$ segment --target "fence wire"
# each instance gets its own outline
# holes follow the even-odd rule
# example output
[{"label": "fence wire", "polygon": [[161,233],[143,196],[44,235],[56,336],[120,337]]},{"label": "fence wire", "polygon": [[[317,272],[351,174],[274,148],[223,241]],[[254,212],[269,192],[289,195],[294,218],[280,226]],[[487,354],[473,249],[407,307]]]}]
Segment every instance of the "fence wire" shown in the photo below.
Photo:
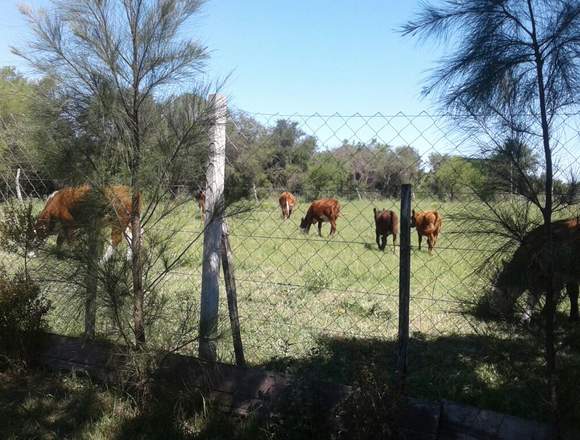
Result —
[{"label": "fence wire", "polygon": [[[449,376],[456,373],[457,387],[483,386],[484,375],[497,376],[498,360],[514,347],[515,337],[504,328],[480,316],[493,287],[488,263],[509,259],[513,250],[505,246],[510,237],[492,233],[480,220],[501,206],[526,206],[514,186],[493,186],[493,194],[482,190],[492,160],[501,166],[501,156],[490,157],[491,147],[507,143],[512,138],[456,129],[456,119],[448,115],[418,114],[291,115],[230,112],[227,129],[225,197],[227,205],[226,216],[233,253],[242,336],[247,362],[258,366],[304,366],[315,359],[335,365],[337,370],[348,370],[348,364],[370,362],[382,356],[386,369],[393,367],[398,324],[399,266],[400,243],[389,236],[385,251],[376,246],[374,208],[399,213],[401,183],[413,184],[412,208],[418,212],[437,211],[443,223],[432,254],[428,251],[425,237],[420,250],[416,229],[412,229],[410,329],[413,342],[409,359],[409,372],[422,372],[412,380],[434,393],[466,393],[472,397],[479,392],[450,390]],[[162,347],[166,333],[197,329],[201,280],[203,219],[194,196],[205,184],[199,176],[182,176],[170,183],[168,204],[174,203],[176,208],[167,216],[145,226],[146,243],[167,242],[171,251],[149,268],[148,281],[164,275],[155,286],[161,317],[149,331]],[[37,214],[50,193],[64,184],[42,174],[23,147],[4,155],[0,183],[0,196],[5,207],[20,197],[32,203]],[[562,192],[563,208],[556,215],[563,218],[580,215],[577,196],[563,200],[578,173],[580,150],[580,114],[560,115],[553,123],[556,191]],[[51,324],[55,331],[70,334],[82,333],[82,312],[71,298],[82,288],[73,271],[43,284],[53,302]],[[307,235],[299,227],[313,200],[335,198],[341,206],[335,236],[329,237],[330,224],[324,222],[320,238],[315,224]],[[221,294],[219,359],[233,362],[226,300]],[[540,179],[543,161],[538,151],[541,139],[532,135],[520,141],[529,153],[529,175]],[[119,339],[101,298],[97,334]],[[278,199],[284,190],[293,193],[298,201],[289,219],[283,219]],[[71,269],[67,263],[50,256],[41,263],[55,273]],[[167,271],[167,256],[183,253],[178,264]],[[466,359],[480,357],[479,371],[469,371]],[[3,263],[18,262],[18,256],[2,253]],[[196,350],[195,344],[186,344],[180,351],[191,353]],[[348,371],[337,374],[339,380],[349,380]],[[187,328],[183,329],[183,316],[187,316]],[[369,354],[368,343],[376,354]]]}]

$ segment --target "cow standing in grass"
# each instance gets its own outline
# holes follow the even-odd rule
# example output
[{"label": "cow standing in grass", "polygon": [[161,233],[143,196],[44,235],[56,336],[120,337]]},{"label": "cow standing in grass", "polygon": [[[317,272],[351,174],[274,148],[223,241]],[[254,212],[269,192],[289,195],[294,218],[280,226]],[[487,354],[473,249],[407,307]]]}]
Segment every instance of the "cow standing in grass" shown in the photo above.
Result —
[{"label": "cow standing in grass", "polygon": [[[498,293],[509,302],[517,300],[524,292],[528,292],[526,308],[524,312],[524,320],[529,321],[541,295],[548,291],[550,280],[546,271],[549,255],[544,246],[546,236],[545,231],[545,226],[541,225],[526,234],[511,258],[501,268],[495,280],[495,288]],[[570,303],[570,309],[569,320],[574,321],[579,321],[579,304],[578,306],[580,275],[580,222],[577,218],[556,221],[552,223],[552,238],[553,248],[552,257],[554,264],[554,276],[551,280],[554,294],[559,296],[561,291],[566,288]]]},{"label": "cow standing in grass", "polygon": [[289,219],[296,204],[296,199],[292,193],[288,192],[283,192],[279,199],[279,203],[282,213],[282,217],[284,220]]},{"label": "cow standing in grass", "polygon": [[131,190],[127,187],[121,185],[105,187],[99,197],[93,197],[93,189],[89,184],[76,187],[66,187],[55,192],[48,198],[44,208],[39,215],[34,227],[36,239],[40,242],[44,241],[50,235],[57,233],[57,248],[59,254],[64,241],[71,242],[74,238],[76,230],[82,227],[87,227],[93,216],[98,215],[98,224],[111,226],[111,242],[103,257],[103,261],[109,260],[114,250],[124,238],[128,241],[127,259],[131,259],[131,247],[132,237],[130,224],[132,203]]},{"label": "cow standing in grass", "polygon": [[310,206],[305,217],[301,219],[300,228],[304,233],[308,233],[312,224],[318,223],[318,235],[321,236],[322,222],[330,222],[331,227],[330,232],[330,236],[334,235],[336,231],[336,221],[340,213],[340,205],[338,201],[334,199],[321,199],[313,202]]},{"label": "cow standing in grass", "polygon": [[376,240],[379,250],[384,251],[387,243],[387,239],[389,235],[393,235],[393,252],[396,252],[396,242],[399,229],[399,222],[398,217],[394,211],[390,210],[385,210],[379,211],[375,208],[373,208],[375,224]]},{"label": "cow standing in grass", "polygon": [[418,236],[418,244],[419,250],[421,250],[422,238],[424,235],[427,239],[429,254],[431,255],[437,241],[442,225],[442,217],[436,210],[419,212],[412,210],[411,222],[411,226],[416,228]]}]

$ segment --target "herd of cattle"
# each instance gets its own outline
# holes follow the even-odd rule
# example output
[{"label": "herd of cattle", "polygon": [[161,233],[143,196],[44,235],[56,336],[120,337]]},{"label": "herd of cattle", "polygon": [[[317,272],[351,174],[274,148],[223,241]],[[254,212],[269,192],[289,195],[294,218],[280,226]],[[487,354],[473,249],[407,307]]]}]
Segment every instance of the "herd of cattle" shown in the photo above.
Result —
[{"label": "herd of cattle", "polygon": [[[527,291],[532,302],[541,297],[540,293],[548,291],[548,281],[545,275],[546,256],[543,244],[545,239],[544,228],[540,226],[527,234],[512,257],[500,270],[495,282],[495,288],[508,297],[517,298]],[[57,233],[57,249],[61,248],[63,241],[71,241],[86,215],[87,199],[93,194],[90,185],[63,188],[50,195],[34,226],[35,241],[38,246],[51,234]],[[580,221],[578,217],[554,222],[552,230],[555,253],[551,254],[554,261],[553,291],[558,295],[566,287],[571,306],[570,320],[579,320],[578,304],[580,273]],[[99,224],[111,226],[111,241],[102,259],[107,260],[124,237],[128,243],[127,258],[130,258],[132,236],[130,224],[132,218],[140,215],[141,208],[139,195],[133,200],[130,189],[126,186],[116,185],[103,189],[99,213]],[[312,224],[317,224],[319,236],[324,222],[330,222],[330,237],[336,233],[336,223],[341,211],[340,203],[335,199],[329,198],[313,201],[300,223],[301,230],[307,234]],[[417,229],[419,249],[421,249],[422,238],[427,237],[428,250],[431,255],[442,227],[442,216],[435,210],[419,212],[412,210],[411,226]],[[389,234],[393,236],[393,249],[395,249],[399,226],[397,214],[391,210],[378,211],[375,207],[374,214],[376,241],[379,249],[384,251]],[[296,197],[287,191],[278,197],[283,219],[289,219],[297,204]],[[205,193],[201,191],[195,195],[203,218],[205,217]],[[132,206],[138,206],[134,213]]]},{"label": "herd of cattle", "polygon": [[[330,237],[336,233],[336,222],[341,210],[339,202],[335,199],[330,198],[317,200],[311,203],[305,217],[301,219],[300,228],[307,234],[312,224],[317,223],[319,236],[321,236],[322,222],[329,222],[331,226]],[[436,210],[420,212],[413,210],[411,218],[411,226],[417,229],[419,249],[421,249],[422,238],[426,236],[430,255],[436,243],[442,226],[442,217]],[[397,214],[391,210],[385,210],[379,211],[374,207],[374,216],[376,240],[379,249],[384,251],[389,234],[393,236],[393,251],[396,247],[396,241],[399,230],[399,222]],[[288,192],[283,192],[279,199],[283,219],[288,219],[297,203],[295,196]]]}]

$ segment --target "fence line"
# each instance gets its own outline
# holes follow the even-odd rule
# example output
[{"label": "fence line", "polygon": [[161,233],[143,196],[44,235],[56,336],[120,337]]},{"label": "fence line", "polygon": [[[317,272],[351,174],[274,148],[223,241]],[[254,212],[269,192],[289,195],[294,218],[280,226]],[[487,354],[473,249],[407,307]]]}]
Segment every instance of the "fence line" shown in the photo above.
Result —
[{"label": "fence line", "polygon": [[[419,362],[415,347],[428,348],[428,358],[434,374],[438,368],[449,368],[446,358],[459,362],[470,353],[459,353],[466,345],[486,359],[488,339],[496,343],[508,339],[506,328],[486,321],[495,307],[503,307],[502,298],[494,295],[495,270],[501,268],[501,259],[509,260],[518,241],[483,233],[492,226],[478,223],[492,208],[512,213],[514,228],[528,215],[532,221],[539,213],[517,194],[518,188],[484,187],[486,165],[505,166],[502,156],[489,159],[480,149],[485,139],[471,139],[449,128],[449,119],[444,115],[385,115],[286,115],[229,111],[227,122],[218,122],[220,141],[225,151],[224,176],[211,177],[215,167],[202,167],[209,177],[209,183],[190,175],[175,177],[164,189],[175,197],[176,211],[145,226],[145,244],[153,248],[157,241],[168,242],[166,253],[152,264],[147,275],[154,279],[168,269],[165,259],[177,255],[186,247],[183,258],[156,287],[163,300],[165,321],[157,331],[162,334],[175,325],[174,317],[188,307],[197,308],[191,326],[209,330],[203,334],[208,358],[230,361],[235,359],[230,337],[218,337],[230,328],[226,297],[218,292],[225,286],[214,263],[210,289],[202,279],[217,256],[219,262],[221,231],[210,240],[209,224],[227,217],[235,270],[241,337],[245,345],[244,358],[250,364],[266,364],[283,359],[299,364],[325,350],[331,351],[337,370],[348,372],[350,342],[341,338],[375,338],[392,348],[392,360],[401,359],[398,370],[411,378],[427,361]],[[406,181],[414,184],[409,209],[436,211],[442,216],[442,229],[431,256],[424,238],[420,251],[416,230],[410,229],[409,242],[403,243],[404,220],[400,214],[398,241],[393,243],[391,234],[384,254],[376,245],[373,206],[401,213],[400,190]],[[48,241],[48,250],[40,252],[46,289],[56,305],[50,323],[57,332],[82,332],[83,317],[70,301],[84,287],[71,270],[74,245],[70,245],[63,260],[54,259],[54,239]],[[68,182],[45,175],[24,147],[2,164],[0,186],[3,214],[17,196],[16,173],[19,168],[23,202],[32,204],[36,215],[51,192]],[[572,184],[563,171],[577,168],[580,156],[579,114],[561,115],[562,136],[556,154],[563,157],[555,195],[563,198]],[[321,239],[316,234],[316,227],[306,236],[299,229],[313,199],[336,198],[341,206],[336,235],[328,239],[329,227],[325,221]],[[95,335],[113,335],[102,285],[104,276],[99,272],[97,301],[86,308],[96,307]],[[225,211],[203,218],[192,193],[206,186],[206,206],[210,212],[222,193],[228,205]],[[299,199],[289,219],[283,221],[278,201],[281,191],[290,191]],[[398,325],[407,322],[408,349],[395,347]],[[517,298],[500,311],[516,319],[523,299]],[[579,213],[578,196],[557,216],[572,217]],[[529,177],[541,179],[541,160],[532,163]],[[398,265],[408,249],[410,267],[407,272]],[[6,261],[18,262],[21,256],[2,251]],[[409,310],[398,318],[396,312],[406,299]],[[405,279],[408,283],[409,296],[399,299]],[[56,272],[73,277],[60,282]],[[490,202],[482,197],[485,189],[491,191]],[[119,255],[113,263],[123,265]],[[531,152],[536,146],[528,139]],[[214,324],[201,324],[206,318]],[[203,233],[206,239],[195,241]],[[400,352],[408,352],[407,361]],[[41,262],[30,260],[33,267]]]}]

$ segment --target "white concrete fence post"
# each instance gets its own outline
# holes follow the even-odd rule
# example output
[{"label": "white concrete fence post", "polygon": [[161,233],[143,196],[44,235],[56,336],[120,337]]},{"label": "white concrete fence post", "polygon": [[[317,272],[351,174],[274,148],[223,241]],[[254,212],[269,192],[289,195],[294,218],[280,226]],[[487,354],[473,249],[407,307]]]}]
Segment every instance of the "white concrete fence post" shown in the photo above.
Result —
[{"label": "white concrete fence post", "polygon": [[21,168],[18,168],[17,171],[15,179],[16,192],[19,202],[23,202],[20,180],[21,174]]},{"label": "white concrete fence post", "polygon": [[215,93],[209,97],[210,105],[214,107],[215,116],[210,134],[209,154],[206,175],[206,211],[203,250],[203,263],[199,337],[199,358],[213,362],[217,360],[216,340],[218,332],[219,281],[221,261],[221,246],[224,203],[223,193],[224,193],[227,101],[226,97]]}]

